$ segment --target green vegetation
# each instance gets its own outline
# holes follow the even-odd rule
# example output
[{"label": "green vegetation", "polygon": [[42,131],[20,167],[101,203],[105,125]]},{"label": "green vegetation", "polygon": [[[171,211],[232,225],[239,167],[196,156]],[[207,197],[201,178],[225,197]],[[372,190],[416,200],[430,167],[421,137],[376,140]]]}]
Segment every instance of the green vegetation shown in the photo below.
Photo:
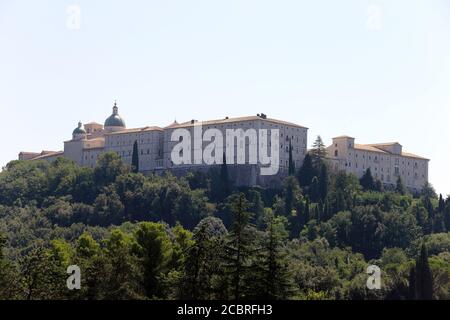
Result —
[{"label": "green vegetation", "polygon": [[[193,172],[181,179],[170,175],[145,175],[135,172],[139,162],[138,153],[133,151],[134,165],[130,170],[115,153],[102,154],[95,169],[79,167],[72,162],[61,158],[51,163],[43,161],[12,161],[0,174],[0,299],[450,299],[450,198],[438,197],[429,183],[418,196],[410,195],[399,178],[394,191],[383,191],[368,171],[360,182],[355,176],[331,172],[323,158],[323,143],[318,139],[311,154],[307,156],[302,167],[296,169],[291,159],[289,174],[279,189],[249,188],[236,188],[230,182],[226,163],[205,173]],[[81,269],[82,289],[70,291],[66,287],[66,270],[69,265],[78,265]],[[378,265],[382,271],[382,286],[380,290],[367,290],[367,265]]]}]

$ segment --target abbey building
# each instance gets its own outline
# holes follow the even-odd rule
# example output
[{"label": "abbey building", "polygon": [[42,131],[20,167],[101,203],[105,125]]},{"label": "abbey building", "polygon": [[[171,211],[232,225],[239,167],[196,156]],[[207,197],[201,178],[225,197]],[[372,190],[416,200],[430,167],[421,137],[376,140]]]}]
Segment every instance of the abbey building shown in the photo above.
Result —
[{"label": "abbey building", "polygon": [[399,176],[405,186],[413,191],[419,191],[428,180],[428,165],[429,159],[410,153],[404,151],[402,146],[399,142],[368,144],[355,144],[355,138],[347,136],[340,136],[333,138],[333,144],[327,148],[327,152],[329,160],[333,169],[337,171],[342,170],[354,174],[360,179],[369,167],[373,178],[380,181],[386,186],[394,186]]},{"label": "abbey building", "polygon": [[[103,125],[93,122],[84,124],[80,122],[77,127],[73,130],[71,139],[64,142],[64,151],[43,151],[42,153],[22,152],[18,155],[20,160],[54,159],[62,156],[73,160],[78,164],[82,166],[94,167],[100,154],[107,152],[115,152],[122,158],[125,163],[131,165],[134,142],[137,141],[139,158],[139,170],[144,173],[170,171],[177,175],[181,175],[193,170],[207,170],[212,167],[208,163],[193,161],[179,164],[173,161],[173,149],[183,138],[178,136],[177,132],[181,130],[195,137],[195,131],[200,127],[203,134],[212,130],[228,139],[230,131],[236,134],[231,138],[237,144],[229,146],[229,139],[223,142],[224,150],[231,147],[234,151],[230,159],[228,151],[226,162],[229,168],[229,173],[233,181],[238,185],[270,185],[279,183],[282,177],[287,175],[289,164],[289,154],[292,154],[292,161],[296,168],[300,167],[307,152],[307,128],[293,123],[269,118],[264,113],[253,116],[232,118],[226,117],[221,119],[204,121],[191,120],[183,123],[175,122],[165,127],[151,126],[139,128],[127,128],[124,120],[119,114],[116,102],[111,114],[105,121]],[[276,161],[277,170],[275,175],[260,176],[261,168],[266,166],[261,163],[251,163],[251,153],[245,150],[257,150],[255,143],[269,150],[273,147],[269,136],[265,145],[261,139],[252,140],[252,132],[257,134],[264,132],[270,133],[277,131],[276,142],[277,152],[268,152]],[[202,139],[199,149],[205,149],[210,142]],[[197,144],[193,140],[192,148]],[[218,157],[222,162],[222,153]],[[197,150],[193,150],[194,156]]]},{"label": "abbey building", "polygon": [[[233,118],[225,117],[221,119],[204,121],[191,120],[183,123],[175,122],[165,127],[151,126],[136,128],[127,128],[124,120],[119,114],[116,102],[111,114],[103,124],[92,122],[84,124],[80,122],[73,131],[71,139],[64,142],[64,151],[20,152],[18,160],[36,160],[41,159],[52,160],[59,157],[64,157],[72,160],[82,166],[94,167],[99,156],[106,152],[114,152],[121,157],[124,162],[131,165],[134,143],[138,146],[139,171],[146,173],[160,173],[168,170],[179,176],[193,170],[209,170],[212,165],[202,156],[212,141],[217,144],[218,137],[227,137],[220,145],[223,150],[223,157],[229,168],[229,174],[236,185],[277,185],[288,173],[290,162],[295,168],[299,169],[307,152],[307,128],[297,124],[269,118],[264,114]],[[428,179],[428,159],[404,151],[399,143],[363,144],[355,144],[355,139],[347,136],[333,138],[333,144],[326,148],[328,161],[333,170],[355,174],[359,179],[369,167],[374,178],[387,186],[394,186],[399,176],[405,185],[413,191],[419,191]],[[177,151],[177,158],[181,157],[190,160],[180,163],[174,160],[174,150],[188,135],[192,149],[192,157],[181,154],[186,150]],[[276,166],[275,175],[262,175],[260,170],[268,165]],[[222,156],[215,149],[217,163],[222,163]],[[269,158],[270,164],[251,160]],[[252,151],[257,153],[252,158]]]}]

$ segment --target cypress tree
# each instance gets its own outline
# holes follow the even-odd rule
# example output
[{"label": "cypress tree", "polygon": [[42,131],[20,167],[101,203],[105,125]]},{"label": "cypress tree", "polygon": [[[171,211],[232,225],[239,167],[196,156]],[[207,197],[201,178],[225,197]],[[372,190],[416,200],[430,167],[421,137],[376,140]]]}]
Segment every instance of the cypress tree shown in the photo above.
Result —
[{"label": "cypress tree", "polygon": [[448,231],[450,231],[450,196],[448,196],[445,202],[444,209],[444,219],[447,232]]},{"label": "cypress tree", "polygon": [[225,248],[225,275],[230,278],[231,286],[231,295],[236,300],[242,299],[248,285],[247,281],[249,274],[252,270],[250,263],[252,256],[256,251],[254,245],[256,235],[252,231],[250,221],[252,214],[247,211],[249,206],[244,194],[241,193],[230,196],[233,197],[229,206],[234,218],[231,231],[226,239]]},{"label": "cypress tree", "polygon": [[375,186],[375,183],[373,177],[371,173],[371,169],[369,168],[368,167],[366,171],[364,174],[360,179],[360,183],[364,190],[374,190]]},{"label": "cypress tree", "polygon": [[396,187],[395,191],[402,195],[404,195],[406,192],[405,187],[402,180],[400,176],[398,176],[396,183]]},{"label": "cypress tree", "polygon": [[306,197],[306,199],[304,209],[304,217],[305,225],[309,222],[310,218],[310,201],[308,197]]},{"label": "cypress tree", "polygon": [[433,300],[433,282],[432,275],[429,264],[428,259],[428,255],[426,247],[424,243],[423,243],[421,248],[419,257],[416,261],[416,265],[415,269],[416,275],[416,298],[420,300]]},{"label": "cypress tree", "polygon": [[226,160],[226,156],[224,152],[223,155],[223,161],[221,166],[220,175],[222,186],[222,194],[221,199],[223,199],[227,197],[230,194],[231,190],[230,181],[229,177],[228,168]]},{"label": "cypress tree", "polygon": [[315,176],[312,180],[309,190],[309,195],[311,199],[312,202],[316,202],[319,201],[320,197],[320,183],[318,177]]},{"label": "cypress tree", "polygon": [[137,173],[139,172],[139,162],[138,145],[137,140],[135,140],[133,146],[132,159],[131,166],[132,172]]},{"label": "cypress tree", "polygon": [[284,248],[285,243],[287,240],[287,235],[286,226],[287,222],[285,217],[277,216],[276,218],[271,209],[266,209],[265,216],[265,235],[263,243],[263,252],[261,264],[261,271],[260,278],[258,282],[262,283],[262,298],[273,300],[276,299],[287,299],[291,293],[291,283],[288,268],[287,254]]},{"label": "cypress tree", "polygon": [[289,143],[289,165],[288,172],[289,176],[295,175],[295,164],[293,160],[293,156],[292,152],[293,150],[291,140]]},{"label": "cypress tree", "polygon": [[439,196],[438,209],[438,210],[440,213],[444,213],[445,207],[445,202],[441,193]]},{"label": "cypress tree", "polygon": [[296,217],[297,221],[296,225],[299,227],[295,231],[293,235],[292,233],[292,237],[298,237],[300,231],[302,230],[306,223],[305,216],[305,201],[299,201],[298,205],[296,209]]},{"label": "cypress tree", "polygon": [[328,168],[326,164],[324,163],[323,162],[320,169],[319,182],[319,191],[320,199],[323,201],[327,198],[329,185],[329,181]]}]

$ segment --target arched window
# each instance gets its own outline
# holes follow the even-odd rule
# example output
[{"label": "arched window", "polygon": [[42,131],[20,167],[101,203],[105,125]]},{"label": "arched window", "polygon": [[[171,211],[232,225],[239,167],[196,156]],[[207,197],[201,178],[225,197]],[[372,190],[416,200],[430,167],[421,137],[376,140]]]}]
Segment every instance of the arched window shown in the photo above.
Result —
[{"label": "arched window", "polygon": [[338,157],[338,150],[335,150],[335,157]]}]

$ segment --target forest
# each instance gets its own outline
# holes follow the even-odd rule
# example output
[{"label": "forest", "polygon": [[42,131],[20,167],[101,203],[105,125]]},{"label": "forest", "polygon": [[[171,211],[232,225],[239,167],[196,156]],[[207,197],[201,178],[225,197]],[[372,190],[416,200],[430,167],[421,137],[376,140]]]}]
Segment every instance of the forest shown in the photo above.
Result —
[{"label": "forest", "polygon": [[[361,179],[343,172],[331,172],[327,164],[323,145],[319,138],[299,169],[290,160],[289,173],[279,188],[237,187],[230,181],[226,164],[213,167],[207,172],[192,172],[180,179],[168,173],[162,175],[138,173],[137,165],[127,166],[114,152],[101,155],[95,168],[80,167],[63,157],[53,161],[11,161],[0,173],[0,300],[64,300],[135,299],[246,300],[251,299],[282,300],[411,300],[450,299],[450,198],[437,195],[431,184],[424,185],[420,194],[410,194],[399,177],[395,185],[388,189],[374,179],[369,168]],[[72,264],[81,268],[81,289],[69,290],[66,285],[67,269]],[[366,268],[374,264],[381,269],[381,288],[368,290]],[[132,162],[139,163],[137,153]]]}]

